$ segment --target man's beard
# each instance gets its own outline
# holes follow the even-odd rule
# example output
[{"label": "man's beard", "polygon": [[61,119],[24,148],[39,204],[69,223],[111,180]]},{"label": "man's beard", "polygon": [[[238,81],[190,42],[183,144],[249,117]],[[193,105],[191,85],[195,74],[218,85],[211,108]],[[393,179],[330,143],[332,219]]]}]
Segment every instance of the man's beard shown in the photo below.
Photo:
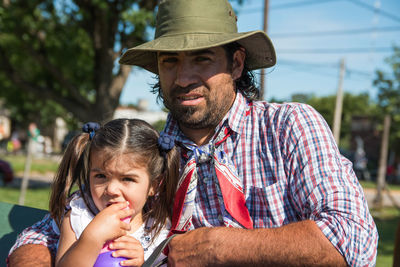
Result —
[{"label": "man's beard", "polygon": [[[196,129],[213,128],[217,126],[222,119],[226,113],[228,108],[223,106],[218,105],[215,103],[210,102],[209,98],[205,96],[206,103],[206,107],[201,111],[198,107],[182,106],[172,103],[164,98],[164,104],[169,110],[172,116],[178,123],[181,126],[192,129]],[[203,114],[196,116],[195,112],[202,112]]]}]

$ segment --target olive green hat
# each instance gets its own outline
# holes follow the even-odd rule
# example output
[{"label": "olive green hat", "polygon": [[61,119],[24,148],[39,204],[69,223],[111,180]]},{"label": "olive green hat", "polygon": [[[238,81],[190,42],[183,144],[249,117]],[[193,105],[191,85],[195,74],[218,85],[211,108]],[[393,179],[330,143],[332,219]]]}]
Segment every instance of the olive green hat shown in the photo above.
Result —
[{"label": "olive green hat", "polygon": [[262,30],[238,33],[236,24],[237,18],[231,6],[227,0],[161,0],[158,9],[156,20],[156,28],[154,40],[129,49],[122,55],[119,61],[120,64],[134,65],[139,66],[154,73],[158,74],[157,59],[157,52],[161,51],[172,52],[199,50],[224,45],[233,42],[237,42],[246,49],[246,67],[250,70],[271,67],[276,63],[276,58],[274,48],[272,43],[266,34]]}]

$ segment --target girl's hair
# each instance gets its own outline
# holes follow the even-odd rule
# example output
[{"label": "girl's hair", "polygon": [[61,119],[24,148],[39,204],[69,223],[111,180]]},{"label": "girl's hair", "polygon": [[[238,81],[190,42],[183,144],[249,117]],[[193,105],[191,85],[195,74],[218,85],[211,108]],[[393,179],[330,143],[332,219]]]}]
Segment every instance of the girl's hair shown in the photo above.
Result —
[{"label": "girl's hair", "polygon": [[52,183],[52,188],[49,205],[49,210],[52,217],[56,222],[59,227],[61,226],[61,221],[64,214],[66,206],[68,203],[67,199],[71,194],[72,188],[75,183],[76,185],[76,178],[73,174],[77,165],[77,163],[83,152],[88,142],[89,138],[88,134],[83,133],[74,137],[69,143],[65,150],[64,154]]},{"label": "girl's hair", "polygon": [[[178,181],[179,171],[179,153],[175,147],[168,151],[163,151],[158,144],[159,133],[149,124],[144,121],[136,119],[116,119],[107,123],[97,130],[91,141],[88,134],[83,134],[87,136],[85,149],[81,151],[81,155],[76,162],[76,168],[71,168],[69,175],[66,180],[71,182],[65,182],[65,186],[69,187],[68,191],[62,191],[58,188],[59,193],[70,195],[71,187],[75,182],[78,184],[80,192],[87,206],[94,215],[97,211],[93,207],[93,202],[90,197],[90,185],[89,181],[90,159],[92,153],[102,153],[107,161],[120,155],[132,153],[138,166],[146,166],[150,179],[150,184],[156,185],[156,193],[153,197],[149,197],[144,208],[143,218],[146,223],[149,218],[154,218],[154,222],[150,228],[149,232],[154,230],[156,236],[165,224],[167,218],[171,218],[174,197]],[[68,162],[69,160],[64,156],[63,161]]]}]

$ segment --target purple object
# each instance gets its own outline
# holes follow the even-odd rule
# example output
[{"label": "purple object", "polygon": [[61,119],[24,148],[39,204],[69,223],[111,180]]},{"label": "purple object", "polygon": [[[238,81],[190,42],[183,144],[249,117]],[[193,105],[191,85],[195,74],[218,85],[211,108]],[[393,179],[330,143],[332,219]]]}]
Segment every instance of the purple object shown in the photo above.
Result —
[{"label": "purple object", "polygon": [[113,257],[112,255],[112,251],[110,251],[106,252],[100,253],[93,267],[119,267],[121,266],[119,263],[124,260],[127,260],[127,258],[121,257]]}]

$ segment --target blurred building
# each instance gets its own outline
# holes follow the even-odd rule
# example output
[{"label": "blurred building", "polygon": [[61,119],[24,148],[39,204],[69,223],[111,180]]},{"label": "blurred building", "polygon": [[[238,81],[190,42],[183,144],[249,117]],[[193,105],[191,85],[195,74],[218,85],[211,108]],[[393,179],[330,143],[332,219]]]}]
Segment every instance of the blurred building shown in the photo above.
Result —
[{"label": "blurred building", "polygon": [[120,106],[115,110],[114,114],[113,119],[122,118],[126,118],[133,119],[131,118],[141,119],[151,124],[153,124],[159,121],[164,120],[164,122],[167,118],[167,113],[163,111],[152,111],[148,110],[148,103],[144,100],[140,100],[137,106]]}]

